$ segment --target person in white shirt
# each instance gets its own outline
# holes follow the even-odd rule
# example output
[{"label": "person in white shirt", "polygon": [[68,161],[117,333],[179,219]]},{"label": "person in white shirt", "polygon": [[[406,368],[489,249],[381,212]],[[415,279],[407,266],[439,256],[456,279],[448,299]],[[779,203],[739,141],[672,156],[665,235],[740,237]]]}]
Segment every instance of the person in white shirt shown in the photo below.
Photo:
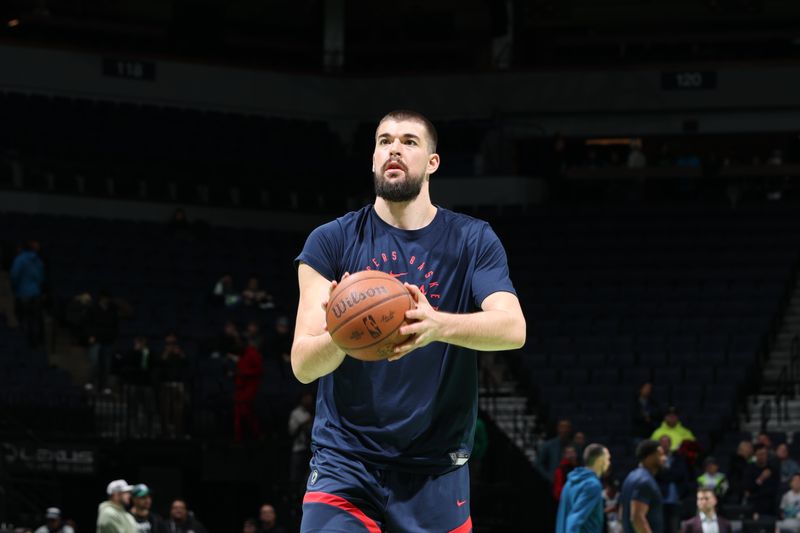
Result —
[{"label": "person in white shirt", "polygon": [[713,489],[701,487],[697,491],[697,501],[698,515],[692,519],[684,522],[681,528],[681,533],[732,533],[730,522],[716,514],[717,499]]},{"label": "person in white shirt", "polygon": [[63,523],[61,511],[59,508],[51,507],[46,510],[46,524],[38,528],[34,533],[74,533],[73,528]]},{"label": "person in white shirt", "polygon": [[790,490],[783,495],[780,505],[780,511],[782,520],[776,524],[776,531],[781,532],[791,532],[793,533],[800,532],[800,473],[796,473],[791,477],[790,484]]}]

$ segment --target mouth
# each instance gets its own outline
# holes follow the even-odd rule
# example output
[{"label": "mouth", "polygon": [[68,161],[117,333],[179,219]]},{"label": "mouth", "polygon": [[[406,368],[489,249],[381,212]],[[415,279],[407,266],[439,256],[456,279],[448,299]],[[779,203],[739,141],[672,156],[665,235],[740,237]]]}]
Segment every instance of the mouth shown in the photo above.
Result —
[{"label": "mouth", "polygon": [[390,161],[384,165],[384,172],[395,171],[401,171],[406,172],[406,168],[402,163],[395,161]]}]

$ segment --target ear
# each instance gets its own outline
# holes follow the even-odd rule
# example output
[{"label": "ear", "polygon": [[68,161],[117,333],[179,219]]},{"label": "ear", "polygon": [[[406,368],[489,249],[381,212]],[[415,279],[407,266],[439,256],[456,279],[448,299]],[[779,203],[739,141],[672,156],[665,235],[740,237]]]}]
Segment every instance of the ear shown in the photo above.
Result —
[{"label": "ear", "polygon": [[438,169],[440,165],[440,157],[438,153],[434,153],[429,156],[429,158],[426,170],[428,175],[435,173]]}]

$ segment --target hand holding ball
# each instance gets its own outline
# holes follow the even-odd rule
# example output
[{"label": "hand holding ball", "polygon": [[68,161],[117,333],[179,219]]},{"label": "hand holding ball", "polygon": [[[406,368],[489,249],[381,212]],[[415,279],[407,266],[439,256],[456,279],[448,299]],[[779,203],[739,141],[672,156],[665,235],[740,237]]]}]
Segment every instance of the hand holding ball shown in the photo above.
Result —
[{"label": "hand holding ball", "polygon": [[335,344],[352,357],[366,361],[378,361],[392,356],[394,347],[406,341],[411,336],[399,334],[400,327],[407,323],[405,319],[405,312],[416,307],[414,300],[409,291],[401,282],[388,274],[378,271],[362,271],[347,277],[335,287],[330,296],[326,311],[327,328]]}]

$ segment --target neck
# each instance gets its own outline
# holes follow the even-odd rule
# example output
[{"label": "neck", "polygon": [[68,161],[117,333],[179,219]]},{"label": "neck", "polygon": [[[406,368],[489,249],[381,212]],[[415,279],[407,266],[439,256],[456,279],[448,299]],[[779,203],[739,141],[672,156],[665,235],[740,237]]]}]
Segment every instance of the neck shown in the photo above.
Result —
[{"label": "neck", "polygon": [[656,475],[658,470],[657,469],[657,468],[640,462],[640,466],[646,470],[652,475]]},{"label": "neck", "polygon": [[379,197],[375,200],[375,210],[379,217],[385,222],[399,229],[410,230],[415,230],[420,229],[428,225],[435,217],[437,209],[431,202],[429,194],[428,182],[426,181],[423,185],[419,195],[414,199],[407,202],[391,202]]},{"label": "neck", "polygon": [[602,479],[603,475],[603,474],[602,470],[599,465],[595,464],[588,468],[597,476],[597,477]]},{"label": "neck", "polygon": [[713,509],[711,510],[705,511],[701,510],[701,514],[705,515],[705,516],[710,518],[715,516],[715,513]]}]

